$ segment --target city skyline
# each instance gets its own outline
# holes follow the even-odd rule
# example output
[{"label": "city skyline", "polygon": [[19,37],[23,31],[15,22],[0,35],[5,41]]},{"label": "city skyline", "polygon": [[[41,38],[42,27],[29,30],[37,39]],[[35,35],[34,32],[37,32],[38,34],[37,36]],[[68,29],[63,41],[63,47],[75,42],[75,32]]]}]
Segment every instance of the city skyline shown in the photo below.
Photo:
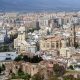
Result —
[{"label": "city skyline", "polygon": [[80,0],[0,0],[0,80],[80,80]]}]

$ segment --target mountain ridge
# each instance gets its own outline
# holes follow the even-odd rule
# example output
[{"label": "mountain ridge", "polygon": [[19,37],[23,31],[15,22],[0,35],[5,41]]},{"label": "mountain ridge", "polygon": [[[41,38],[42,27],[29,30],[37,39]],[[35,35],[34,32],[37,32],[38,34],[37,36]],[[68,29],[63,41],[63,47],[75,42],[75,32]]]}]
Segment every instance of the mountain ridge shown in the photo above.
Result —
[{"label": "mountain ridge", "polygon": [[10,0],[0,0],[0,12],[1,10],[4,11],[33,11],[37,10],[35,11],[40,10],[55,10],[53,11],[57,10],[61,10],[66,11],[67,10],[71,10],[75,9],[76,10],[80,10],[80,4],[79,6],[80,0],[12,0],[14,1]]}]

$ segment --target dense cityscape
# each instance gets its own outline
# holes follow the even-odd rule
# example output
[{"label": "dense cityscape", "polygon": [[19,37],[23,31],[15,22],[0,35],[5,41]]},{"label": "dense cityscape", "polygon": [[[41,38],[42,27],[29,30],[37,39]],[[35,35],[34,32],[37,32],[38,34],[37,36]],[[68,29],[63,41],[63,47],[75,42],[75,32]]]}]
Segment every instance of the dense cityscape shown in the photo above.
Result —
[{"label": "dense cityscape", "polygon": [[0,80],[80,80],[80,12],[50,12],[32,13],[23,13],[13,12],[15,13],[9,12],[5,12],[7,13],[0,13]]}]

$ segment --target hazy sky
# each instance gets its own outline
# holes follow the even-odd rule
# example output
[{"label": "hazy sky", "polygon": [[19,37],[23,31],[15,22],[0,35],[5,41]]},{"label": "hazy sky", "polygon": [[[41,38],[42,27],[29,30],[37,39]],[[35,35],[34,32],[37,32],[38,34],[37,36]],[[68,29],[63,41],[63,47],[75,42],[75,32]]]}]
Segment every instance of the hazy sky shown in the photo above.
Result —
[{"label": "hazy sky", "polygon": [[0,0],[0,10],[4,10],[2,11],[6,10],[9,11],[7,10],[14,11],[20,10],[18,11],[23,10],[42,10],[40,9],[47,10],[66,10],[70,9],[71,10],[75,9],[76,10],[80,10],[80,0]]}]

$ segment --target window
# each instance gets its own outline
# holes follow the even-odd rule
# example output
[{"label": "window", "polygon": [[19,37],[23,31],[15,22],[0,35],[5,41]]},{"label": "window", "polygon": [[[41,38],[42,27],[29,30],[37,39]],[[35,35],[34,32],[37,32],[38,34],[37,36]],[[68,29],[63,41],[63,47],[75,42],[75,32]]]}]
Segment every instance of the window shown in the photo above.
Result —
[{"label": "window", "polygon": [[59,46],[57,41],[56,44],[56,48],[60,47]]},{"label": "window", "polygon": [[62,47],[62,42],[60,42],[60,47]]},{"label": "window", "polygon": [[54,48],[54,43],[53,44],[52,42],[51,47]]},{"label": "window", "polygon": [[49,43],[47,43],[47,48],[49,48]]}]

